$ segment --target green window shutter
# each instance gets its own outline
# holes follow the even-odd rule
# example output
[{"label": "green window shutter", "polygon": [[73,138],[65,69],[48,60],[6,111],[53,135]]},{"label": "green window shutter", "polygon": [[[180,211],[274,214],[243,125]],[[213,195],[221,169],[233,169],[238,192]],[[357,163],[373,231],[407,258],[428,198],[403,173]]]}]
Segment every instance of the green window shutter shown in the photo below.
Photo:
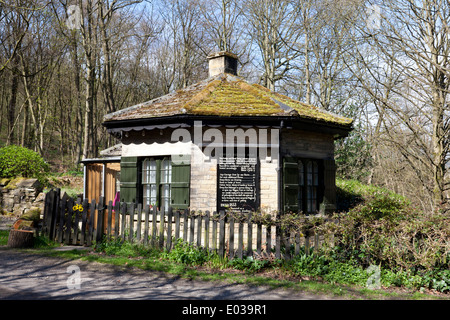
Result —
[{"label": "green window shutter", "polygon": [[336,167],[335,162],[332,158],[331,160],[324,160],[323,163],[324,168],[323,175],[324,190],[323,191],[323,202],[322,204],[326,213],[332,213],[336,208]]},{"label": "green window shutter", "polygon": [[185,159],[181,161],[182,160],[177,159],[177,161],[172,161],[172,171],[171,194],[171,206],[175,209],[185,209],[189,207],[190,193],[190,161]]},{"label": "green window shutter", "polygon": [[285,212],[299,212],[299,174],[298,163],[297,159],[290,157],[285,157],[283,160],[283,207]]},{"label": "green window shutter", "polygon": [[121,169],[120,192],[120,202],[136,202],[138,181],[138,157],[121,157]]}]

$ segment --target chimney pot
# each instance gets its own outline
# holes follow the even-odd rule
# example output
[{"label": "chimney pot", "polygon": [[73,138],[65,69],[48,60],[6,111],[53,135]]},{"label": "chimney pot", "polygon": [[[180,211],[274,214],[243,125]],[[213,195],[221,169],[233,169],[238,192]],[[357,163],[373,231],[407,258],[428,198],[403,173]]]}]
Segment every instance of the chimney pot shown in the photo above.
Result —
[{"label": "chimney pot", "polygon": [[224,51],[211,54],[207,57],[209,61],[209,78],[219,74],[224,73],[228,73],[233,75],[237,75],[237,71],[238,59],[237,55]]}]

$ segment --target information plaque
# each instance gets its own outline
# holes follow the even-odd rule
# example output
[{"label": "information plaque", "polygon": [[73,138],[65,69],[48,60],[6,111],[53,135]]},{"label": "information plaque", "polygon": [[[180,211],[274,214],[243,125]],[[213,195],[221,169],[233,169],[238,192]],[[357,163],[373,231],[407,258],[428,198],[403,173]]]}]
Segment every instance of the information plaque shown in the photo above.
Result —
[{"label": "information plaque", "polygon": [[229,158],[225,157],[221,157],[218,162],[217,179],[217,204],[218,211],[223,210],[231,210],[234,212],[246,213],[257,210],[259,206],[259,174],[258,159],[255,157],[235,157]]}]

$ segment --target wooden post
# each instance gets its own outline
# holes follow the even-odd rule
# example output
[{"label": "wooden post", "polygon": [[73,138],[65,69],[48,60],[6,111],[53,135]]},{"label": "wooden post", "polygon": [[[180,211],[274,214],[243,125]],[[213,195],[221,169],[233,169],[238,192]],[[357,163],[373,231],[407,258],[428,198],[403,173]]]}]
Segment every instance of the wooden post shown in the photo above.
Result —
[{"label": "wooden post", "polygon": [[168,212],[168,219],[167,236],[167,241],[166,248],[169,252],[171,250],[172,244],[172,218],[173,214],[172,207],[169,207]]},{"label": "wooden post", "polygon": [[134,223],[135,207],[135,203],[129,203],[128,211],[129,215],[129,220],[130,224],[129,229],[129,242],[131,243],[133,242],[134,234]]},{"label": "wooden post", "polygon": [[174,239],[175,243],[177,242],[180,237],[180,221],[181,219],[179,210],[176,210],[174,214],[175,218],[175,234]]},{"label": "wooden post", "polygon": [[300,251],[300,234],[298,231],[295,235],[295,254],[296,256],[299,255]]},{"label": "wooden post", "polygon": [[67,217],[65,222],[66,224],[66,228],[64,238],[64,242],[67,246],[68,245],[70,244],[70,240],[72,229],[72,225],[73,209],[74,203],[72,198],[68,198],[70,199],[66,202],[67,204]]},{"label": "wooden post", "polygon": [[151,243],[152,247],[156,247],[157,226],[157,210],[156,206],[153,206],[152,211],[152,236]]},{"label": "wooden post", "polygon": [[141,230],[142,212],[142,204],[139,203],[137,206],[137,222],[136,235],[136,239],[139,243],[141,239]]},{"label": "wooden post", "polygon": [[96,230],[97,232],[96,237],[96,241],[101,243],[103,235],[104,209],[104,197],[100,196],[102,197],[99,197],[99,200],[97,212],[98,212],[97,219],[97,226]]},{"label": "wooden post", "polygon": [[195,212],[190,212],[190,230],[189,243],[192,245],[194,241],[194,227],[195,225],[194,220],[194,216]]},{"label": "wooden post", "polygon": [[266,226],[266,244],[267,242],[266,248],[266,252],[268,256],[269,254],[270,256],[272,247],[271,244],[271,237],[272,229],[270,225]]},{"label": "wooden post", "polygon": [[275,233],[276,238],[275,257],[278,259],[282,258],[281,257],[281,228],[279,223],[280,219],[280,214],[278,211],[276,219],[277,222],[276,227],[276,235]]},{"label": "wooden post", "polygon": [[239,220],[238,223],[238,258],[242,259],[243,257],[243,221]]},{"label": "wooden post", "polygon": [[87,246],[91,246],[92,242],[92,241],[94,238],[94,224],[95,218],[96,202],[94,198],[90,203],[89,208],[88,228]]},{"label": "wooden post", "polygon": [[212,250],[216,251],[217,253],[217,225],[216,212],[213,212],[213,218],[212,216],[213,221],[212,232]]},{"label": "wooden post", "polygon": [[230,259],[234,258],[234,218],[231,216],[230,215],[229,224],[230,231],[229,236],[229,257]]},{"label": "wooden post", "polygon": [[252,214],[250,211],[248,215],[247,228],[247,255],[248,257],[253,256],[253,247],[252,249],[253,243],[252,244],[253,231]]},{"label": "wooden post", "polygon": [[65,212],[67,205],[67,199],[68,197],[66,192],[60,201],[59,206],[59,213],[57,237],[59,243],[63,243],[63,231],[65,220]]},{"label": "wooden post", "polygon": [[204,246],[207,251],[209,251],[209,228],[210,216],[210,212],[208,211],[206,211],[206,216],[205,214],[204,220],[205,224],[204,225],[205,229],[204,242]]},{"label": "wooden post", "polygon": [[122,241],[125,241],[126,233],[126,220],[127,204],[126,202],[122,202],[121,205],[121,230],[120,230],[122,237]]},{"label": "wooden post", "polygon": [[257,223],[257,240],[256,238],[257,244],[257,254],[260,255],[261,255],[262,247],[262,227],[261,223]]},{"label": "wooden post", "polygon": [[200,248],[201,246],[201,240],[202,226],[201,228],[202,222],[202,215],[199,213],[197,216],[197,247]]},{"label": "wooden post", "polygon": [[120,228],[119,227],[120,206],[120,202],[116,202],[114,208],[114,217],[115,215],[114,224],[115,224],[114,229],[114,235],[116,241],[119,237]]},{"label": "wooden post", "polygon": [[183,241],[186,242],[187,242],[188,226],[188,209],[185,209],[183,213],[183,224],[184,222],[183,229]]},{"label": "wooden post", "polygon": [[159,248],[162,249],[164,245],[164,233],[165,215],[165,209],[163,206],[160,210],[160,222],[159,239]]},{"label": "wooden post", "polygon": [[285,246],[285,252],[284,256],[285,260],[290,260],[291,255],[290,252],[290,233],[289,231],[285,231],[284,233],[283,231],[283,242]]},{"label": "wooden post", "polygon": [[145,214],[144,232],[144,244],[146,245],[148,244],[149,228],[149,222],[150,206],[148,205],[146,205],[144,210]]},{"label": "wooden post", "polygon": [[225,253],[224,247],[225,237],[225,222],[224,211],[220,211],[219,218],[219,253],[218,251],[219,257],[223,258]]},{"label": "wooden post", "polygon": [[305,254],[308,255],[309,255],[310,251],[310,247],[309,234],[310,233],[306,232],[305,237]]},{"label": "wooden post", "polygon": [[109,242],[111,240],[112,226],[112,212],[113,210],[112,201],[111,199],[108,203],[107,210],[107,238]]},{"label": "wooden post", "polygon": [[89,206],[88,200],[87,198],[83,200],[82,208],[83,206],[82,217],[82,223],[80,239],[80,244],[84,246],[86,243],[86,234],[87,220],[87,216],[89,209],[88,204]]}]

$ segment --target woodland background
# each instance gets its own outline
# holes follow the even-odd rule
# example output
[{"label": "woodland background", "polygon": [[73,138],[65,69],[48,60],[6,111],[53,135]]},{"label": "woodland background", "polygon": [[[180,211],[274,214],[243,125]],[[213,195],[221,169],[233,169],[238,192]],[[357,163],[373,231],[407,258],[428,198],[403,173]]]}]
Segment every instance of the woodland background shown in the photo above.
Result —
[{"label": "woodland background", "polygon": [[117,143],[103,128],[102,119],[105,114],[160,96],[207,78],[207,55],[218,50],[227,50],[237,54],[240,60],[239,75],[251,82],[255,82],[304,102],[355,119],[355,129],[348,138],[336,142],[336,157],[339,176],[385,187],[407,197],[423,211],[433,211],[449,203],[450,175],[450,109],[449,105],[450,45],[449,35],[450,5],[449,1],[433,0],[366,1],[358,0],[157,0],[150,1],[95,0],[0,0],[0,146],[15,144],[35,150],[45,158],[55,171],[78,169],[81,158],[98,156],[99,151]]}]

